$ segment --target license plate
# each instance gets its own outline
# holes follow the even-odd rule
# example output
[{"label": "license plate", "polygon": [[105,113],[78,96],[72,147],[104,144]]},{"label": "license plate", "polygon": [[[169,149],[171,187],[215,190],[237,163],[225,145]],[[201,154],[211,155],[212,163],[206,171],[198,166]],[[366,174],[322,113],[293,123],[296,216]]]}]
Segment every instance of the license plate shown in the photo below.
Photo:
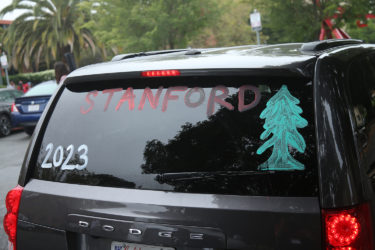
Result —
[{"label": "license plate", "polygon": [[112,242],[111,246],[111,250],[174,250],[174,248],[167,247],[153,246],[140,244],[136,244],[123,242]]},{"label": "license plate", "polygon": [[39,111],[39,104],[35,104],[37,105],[28,105],[28,111],[31,112]]}]

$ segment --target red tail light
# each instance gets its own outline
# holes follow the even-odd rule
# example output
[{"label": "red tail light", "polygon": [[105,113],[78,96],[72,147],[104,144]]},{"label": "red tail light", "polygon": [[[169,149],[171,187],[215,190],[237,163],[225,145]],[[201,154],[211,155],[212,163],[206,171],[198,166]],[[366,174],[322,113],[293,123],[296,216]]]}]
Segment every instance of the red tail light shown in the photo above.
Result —
[{"label": "red tail light", "polygon": [[181,74],[179,70],[155,70],[151,71],[145,71],[141,73],[141,76],[144,77],[164,77],[175,76],[179,76]]},{"label": "red tail light", "polygon": [[21,196],[23,189],[23,187],[22,187],[18,185],[18,186],[9,191],[6,197],[6,204],[7,212],[4,218],[3,224],[4,228],[5,231],[8,236],[8,238],[12,245],[14,250],[16,249],[16,239],[17,229],[18,213]]},{"label": "red tail light", "polygon": [[19,112],[14,102],[11,107],[11,112]]},{"label": "red tail light", "polygon": [[322,211],[325,235],[326,250],[357,250],[374,249],[372,237],[372,226],[371,212],[368,204],[362,204],[350,209],[332,210],[324,210]]}]

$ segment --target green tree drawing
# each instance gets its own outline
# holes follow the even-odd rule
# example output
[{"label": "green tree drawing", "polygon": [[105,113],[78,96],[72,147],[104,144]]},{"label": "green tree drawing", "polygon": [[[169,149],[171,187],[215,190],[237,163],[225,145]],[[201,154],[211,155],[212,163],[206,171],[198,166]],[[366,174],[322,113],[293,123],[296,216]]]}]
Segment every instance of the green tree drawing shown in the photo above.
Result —
[{"label": "green tree drawing", "polygon": [[283,85],[279,91],[268,101],[265,108],[260,115],[260,119],[266,119],[263,128],[266,130],[259,136],[262,140],[267,139],[272,133],[272,137],[267,140],[257,151],[257,154],[261,154],[270,147],[274,147],[272,153],[268,160],[259,166],[259,170],[304,170],[305,166],[292,157],[289,152],[289,145],[302,153],[304,152],[306,147],[305,140],[297,130],[297,128],[302,128],[307,126],[308,122],[300,116],[302,109],[296,104],[299,104],[299,100],[290,94],[286,85]]}]

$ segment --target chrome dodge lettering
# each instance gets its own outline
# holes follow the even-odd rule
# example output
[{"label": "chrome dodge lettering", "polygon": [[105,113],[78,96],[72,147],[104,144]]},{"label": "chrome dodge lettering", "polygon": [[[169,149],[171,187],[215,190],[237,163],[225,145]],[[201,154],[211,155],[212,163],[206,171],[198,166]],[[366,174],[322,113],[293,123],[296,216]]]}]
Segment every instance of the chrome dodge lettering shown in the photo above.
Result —
[{"label": "chrome dodge lettering", "polygon": [[204,236],[204,234],[198,233],[190,233],[190,239],[195,240],[203,240]]},{"label": "chrome dodge lettering", "polygon": [[103,225],[102,228],[104,231],[110,232],[114,231],[114,227],[110,225]]},{"label": "chrome dodge lettering", "polygon": [[138,229],[129,229],[129,233],[133,235],[141,235],[142,233],[142,231]]},{"label": "chrome dodge lettering", "polygon": [[79,221],[78,224],[80,227],[87,228],[89,225],[89,223],[85,221]]},{"label": "chrome dodge lettering", "polygon": [[172,232],[159,232],[158,235],[160,237],[171,238],[172,236]]}]

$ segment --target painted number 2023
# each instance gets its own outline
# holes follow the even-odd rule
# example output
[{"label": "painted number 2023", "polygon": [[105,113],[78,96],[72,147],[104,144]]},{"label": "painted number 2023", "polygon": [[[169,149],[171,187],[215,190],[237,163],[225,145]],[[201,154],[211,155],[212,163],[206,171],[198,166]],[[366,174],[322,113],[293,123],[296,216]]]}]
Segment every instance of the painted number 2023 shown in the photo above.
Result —
[{"label": "painted number 2023", "polygon": [[[80,170],[84,169],[87,165],[88,161],[88,155],[87,157],[88,149],[87,145],[83,144],[78,147],[79,159],[80,164],[83,160],[83,165],[77,164],[69,164],[74,154],[74,145],[70,145],[66,148],[67,156],[64,161],[64,155],[65,155],[63,146],[60,145],[56,147],[55,151],[52,143],[49,143],[46,147],[47,154],[46,155],[41,165],[42,168],[51,168],[52,166],[56,167],[60,167],[61,165],[61,170],[71,170],[75,169]],[[47,163],[48,160],[52,154],[53,150],[54,152],[52,160],[52,163]]]}]

